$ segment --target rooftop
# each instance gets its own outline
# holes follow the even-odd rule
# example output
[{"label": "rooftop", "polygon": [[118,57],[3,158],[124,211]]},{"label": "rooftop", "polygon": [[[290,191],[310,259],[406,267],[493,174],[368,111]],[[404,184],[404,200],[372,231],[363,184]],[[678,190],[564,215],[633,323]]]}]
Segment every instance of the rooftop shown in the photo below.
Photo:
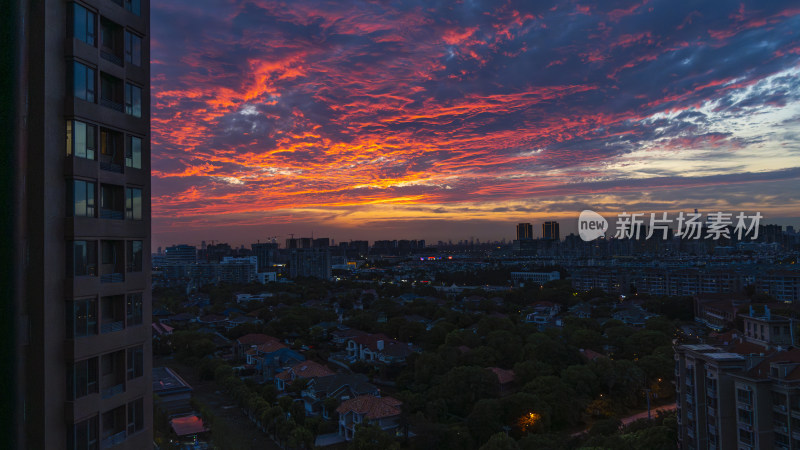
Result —
[{"label": "rooftop", "polygon": [[391,397],[378,397],[370,395],[363,395],[352,399],[344,401],[336,410],[339,414],[345,414],[349,412],[353,412],[360,415],[364,415],[368,419],[378,419],[400,415],[401,411],[400,407],[402,403],[398,400]]}]

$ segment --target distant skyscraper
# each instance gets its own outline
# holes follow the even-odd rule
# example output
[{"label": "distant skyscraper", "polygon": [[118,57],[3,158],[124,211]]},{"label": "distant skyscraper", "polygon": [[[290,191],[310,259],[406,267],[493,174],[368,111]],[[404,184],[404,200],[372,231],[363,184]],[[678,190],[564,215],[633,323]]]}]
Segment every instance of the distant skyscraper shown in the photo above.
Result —
[{"label": "distant skyscraper", "polygon": [[17,241],[23,249],[16,316],[20,337],[17,353],[17,419],[16,448],[39,449],[144,449],[153,446],[151,360],[150,85],[149,0],[20,1],[15,12],[20,61],[16,70],[20,102],[18,106],[19,127],[12,128],[17,136],[16,156],[19,162],[17,209],[10,213],[22,224]]},{"label": "distant skyscraper", "polygon": [[545,239],[559,241],[560,239],[559,223],[554,221],[550,221],[542,223],[542,237]]},{"label": "distant skyscraper", "polygon": [[165,259],[167,263],[178,264],[193,264],[197,262],[197,247],[182,244],[180,245],[176,245],[166,248],[165,253]]},{"label": "distant skyscraper", "polygon": [[533,239],[533,228],[531,223],[519,223],[516,228],[517,241]]}]

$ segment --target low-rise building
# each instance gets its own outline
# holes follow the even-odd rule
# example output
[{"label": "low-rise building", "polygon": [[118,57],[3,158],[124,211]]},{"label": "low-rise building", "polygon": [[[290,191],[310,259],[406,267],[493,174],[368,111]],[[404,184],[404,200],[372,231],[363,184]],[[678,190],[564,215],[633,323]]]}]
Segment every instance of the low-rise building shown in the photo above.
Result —
[{"label": "low-rise building", "polygon": [[392,397],[382,397],[370,395],[362,395],[343,402],[336,410],[339,416],[339,434],[347,440],[353,439],[356,431],[356,426],[361,424],[368,425],[376,425],[383,430],[396,430],[400,424],[401,408],[402,402]]}]

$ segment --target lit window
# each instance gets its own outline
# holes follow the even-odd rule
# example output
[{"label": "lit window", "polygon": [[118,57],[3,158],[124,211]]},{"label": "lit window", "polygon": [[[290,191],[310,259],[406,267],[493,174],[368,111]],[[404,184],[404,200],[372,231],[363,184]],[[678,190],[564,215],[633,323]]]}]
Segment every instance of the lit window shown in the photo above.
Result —
[{"label": "lit window", "polygon": [[95,160],[96,148],[96,126],[75,120],[66,121],[66,152],[68,156],[73,155],[77,157]]},{"label": "lit window", "polygon": [[127,319],[127,326],[138,325],[142,324],[143,308],[142,293],[136,293],[134,294],[128,294],[127,297],[126,313]]},{"label": "lit window", "polygon": [[72,338],[78,338],[97,334],[98,312],[98,304],[96,299],[91,298],[89,299],[83,299],[72,301],[67,310],[67,337]]}]

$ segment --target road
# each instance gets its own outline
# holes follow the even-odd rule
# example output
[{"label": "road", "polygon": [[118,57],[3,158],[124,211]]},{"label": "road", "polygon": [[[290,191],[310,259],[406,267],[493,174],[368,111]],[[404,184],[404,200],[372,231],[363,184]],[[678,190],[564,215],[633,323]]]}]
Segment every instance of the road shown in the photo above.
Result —
[{"label": "road", "polygon": [[[640,419],[646,419],[648,415],[646,409],[645,411],[628,416],[620,419],[622,423],[622,426],[626,426]],[[672,411],[676,410],[677,406],[675,402],[671,404],[655,407],[651,409],[651,417],[655,417],[658,411],[664,411],[662,412]],[[591,425],[582,431],[573,434],[570,436],[575,437],[588,433],[591,428]]]}]

